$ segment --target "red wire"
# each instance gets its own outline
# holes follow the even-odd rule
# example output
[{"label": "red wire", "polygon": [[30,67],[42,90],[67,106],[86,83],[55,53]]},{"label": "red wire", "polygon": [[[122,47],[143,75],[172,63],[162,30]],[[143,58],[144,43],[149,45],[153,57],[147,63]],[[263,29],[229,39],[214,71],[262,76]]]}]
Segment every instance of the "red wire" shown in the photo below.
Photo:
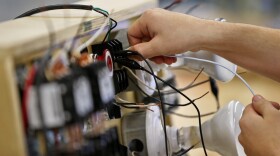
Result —
[{"label": "red wire", "polygon": [[25,82],[24,87],[23,93],[22,106],[22,114],[23,122],[25,130],[26,131],[28,127],[28,115],[27,111],[28,103],[29,90],[32,85],[34,81],[36,71],[34,66],[32,66],[31,69],[30,69]]}]

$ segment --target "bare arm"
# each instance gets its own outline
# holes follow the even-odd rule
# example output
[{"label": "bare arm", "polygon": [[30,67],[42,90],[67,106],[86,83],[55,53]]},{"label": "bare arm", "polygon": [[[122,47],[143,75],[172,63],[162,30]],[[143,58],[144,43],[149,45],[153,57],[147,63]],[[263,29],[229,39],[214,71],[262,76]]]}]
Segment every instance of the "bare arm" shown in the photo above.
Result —
[{"label": "bare arm", "polygon": [[243,24],[221,23],[210,21],[202,21],[208,24],[208,27],[205,31],[208,36],[204,44],[201,49],[208,50],[222,56],[243,67],[261,74],[280,82],[280,32],[279,30]]},{"label": "bare arm", "polygon": [[148,10],[139,20],[138,20],[129,28],[128,37],[131,45],[146,57],[151,58],[157,63],[172,63],[176,60],[170,58],[162,57],[162,55],[166,55],[175,54],[187,51],[208,50],[213,52],[243,67],[264,75],[280,82],[280,30],[266,28],[243,24],[226,23],[200,19],[191,16],[167,11],[160,9]]},{"label": "bare arm", "polygon": [[[199,19],[194,17],[158,9],[148,11],[138,20],[131,26],[128,32],[128,38],[133,49],[138,51],[143,54],[146,58],[150,58],[157,63],[172,63],[176,60],[172,58],[165,57],[162,55],[170,55],[180,53],[187,51],[208,50],[213,52],[241,66],[264,75],[280,82],[280,31],[278,30],[242,24],[225,23]],[[279,104],[274,102],[270,102],[259,96],[255,96],[251,104],[247,106],[240,122],[241,132],[239,139],[244,148],[247,155],[278,155],[279,151],[277,147],[280,143],[279,139],[280,135],[280,125],[278,121],[280,120]]]}]

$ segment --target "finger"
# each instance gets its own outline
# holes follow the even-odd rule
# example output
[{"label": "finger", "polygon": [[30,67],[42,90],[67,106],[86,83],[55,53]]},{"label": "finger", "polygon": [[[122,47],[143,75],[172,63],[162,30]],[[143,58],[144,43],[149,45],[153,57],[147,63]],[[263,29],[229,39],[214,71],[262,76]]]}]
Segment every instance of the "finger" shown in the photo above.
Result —
[{"label": "finger", "polygon": [[143,60],[140,56],[136,55],[131,55],[133,56],[128,56],[128,58],[136,61],[142,61]]},{"label": "finger", "polygon": [[[239,121],[239,125],[241,130],[241,132],[246,133],[246,129],[248,129],[250,127],[255,127],[255,124],[259,124],[263,119],[254,109],[252,105],[252,104],[248,105],[247,105],[244,110],[241,118]],[[255,122],[252,122],[253,121]]]},{"label": "finger", "polygon": [[169,64],[167,65],[171,65],[173,62],[174,61],[170,58],[166,57],[162,58],[164,59],[164,63]]},{"label": "finger", "polygon": [[271,112],[271,111],[275,111],[275,107],[274,109],[273,104],[268,101],[260,95],[257,95],[253,97],[252,102],[253,107],[256,111],[259,114],[264,117],[264,115]]},{"label": "finger", "polygon": [[171,58],[173,59],[173,63],[176,63],[177,62],[177,58],[175,57]]},{"label": "finger", "polygon": [[168,57],[164,57],[164,61],[166,64],[171,65],[171,64],[176,62],[177,59],[176,58]]},{"label": "finger", "polygon": [[244,110],[242,116],[242,117],[246,116],[244,117],[249,116],[261,116],[254,110],[256,109],[254,109],[252,104],[248,105],[247,105]]},{"label": "finger", "polygon": [[243,145],[245,141],[244,142],[244,138],[242,132],[241,132],[238,137],[238,140],[241,145]]},{"label": "finger", "polygon": [[158,56],[150,58],[150,60],[158,64],[165,63],[169,65],[176,62],[178,60],[176,58],[170,57],[161,56]]},{"label": "finger", "polygon": [[162,56],[158,56],[150,58],[150,60],[156,63],[157,64],[161,64],[165,61],[164,60]]},{"label": "finger", "polygon": [[280,106],[279,103],[271,101],[270,102],[273,106],[275,109],[280,110]]},{"label": "finger", "polygon": [[141,54],[146,58],[151,58],[157,56],[156,52],[155,54],[156,50],[154,50],[154,46],[152,46],[156,44],[155,42],[155,38],[153,39],[148,42],[143,42],[135,45],[130,48],[132,49],[139,52]]},{"label": "finger", "polygon": [[128,40],[130,45],[134,45],[142,42],[142,38],[144,35],[142,32],[140,28],[139,19],[137,20],[133,23],[131,27],[129,27],[127,35]]},{"label": "finger", "polygon": [[127,35],[129,43],[129,44],[133,46],[134,45],[141,43],[144,39],[151,38],[151,37],[147,28],[148,27],[144,25],[142,21],[142,18],[140,18],[137,20],[129,27]]}]

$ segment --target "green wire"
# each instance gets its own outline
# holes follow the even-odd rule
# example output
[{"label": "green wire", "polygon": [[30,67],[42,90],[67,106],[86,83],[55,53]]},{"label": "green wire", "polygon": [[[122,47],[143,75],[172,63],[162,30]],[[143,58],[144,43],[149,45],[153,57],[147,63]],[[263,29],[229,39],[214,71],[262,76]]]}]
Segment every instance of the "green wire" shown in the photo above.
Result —
[{"label": "green wire", "polygon": [[109,15],[108,11],[102,9],[97,7],[93,8],[96,9],[105,13],[108,15]]},{"label": "green wire", "polygon": [[[100,11],[104,13],[108,16],[109,16],[109,12],[100,8],[96,7],[93,9]],[[112,20],[110,20],[109,27],[112,28]],[[109,41],[110,37],[110,35],[109,33],[106,40]]]}]

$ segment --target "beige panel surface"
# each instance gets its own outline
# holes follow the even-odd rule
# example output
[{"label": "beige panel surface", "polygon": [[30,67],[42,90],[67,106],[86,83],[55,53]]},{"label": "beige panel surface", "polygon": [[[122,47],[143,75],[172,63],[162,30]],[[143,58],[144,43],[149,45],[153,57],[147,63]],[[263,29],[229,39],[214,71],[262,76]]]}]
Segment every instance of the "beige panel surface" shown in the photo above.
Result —
[{"label": "beige panel surface", "polygon": [[[7,52],[14,55],[18,57],[29,54],[35,50],[47,48],[49,45],[49,33],[55,33],[55,43],[59,43],[68,39],[72,38],[76,33],[82,21],[82,34],[89,31],[88,27],[90,24],[91,30],[99,28],[104,22],[104,17],[92,11],[68,10],[59,11],[55,10],[56,11],[49,11],[45,13],[33,16],[15,20],[5,22],[0,24],[0,55]],[[81,2],[84,4],[91,5],[98,7],[103,7],[110,12],[112,12],[111,17],[118,21],[122,21],[141,14],[145,10],[157,6],[157,1],[153,0],[129,1],[131,0],[100,0],[92,1],[86,0]],[[80,17],[84,17],[86,15],[87,18],[84,20]]]},{"label": "beige panel surface", "polygon": [[17,97],[18,92],[16,84],[16,80],[14,70],[13,58],[9,57],[4,59],[4,60],[0,58],[0,113],[0,126],[1,124],[0,133],[0,155],[7,156],[20,156],[24,155],[25,151],[25,144],[23,136],[23,132],[21,116],[19,101],[18,96]]}]

